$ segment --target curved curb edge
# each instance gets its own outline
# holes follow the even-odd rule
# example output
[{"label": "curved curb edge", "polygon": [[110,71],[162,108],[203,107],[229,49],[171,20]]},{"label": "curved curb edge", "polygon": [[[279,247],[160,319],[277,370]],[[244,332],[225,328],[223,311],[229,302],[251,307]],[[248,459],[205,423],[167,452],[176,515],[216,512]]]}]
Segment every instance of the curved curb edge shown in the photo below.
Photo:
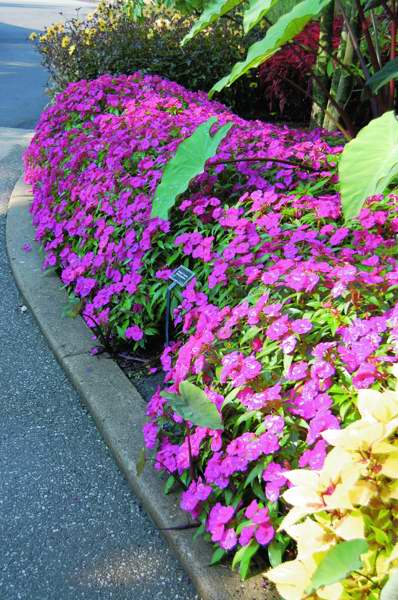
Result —
[{"label": "curved curb edge", "polygon": [[[136,473],[136,460],[143,445],[142,428],[145,421],[145,401],[115,362],[103,356],[97,357],[90,355],[89,351],[93,344],[92,334],[80,316],[74,319],[61,318],[62,310],[68,299],[56,275],[43,272],[29,212],[32,196],[30,189],[20,178],[13,191],[8,206],[6,233],[7,252],[14,277],[21,293],[39,325],[57,359],[76,388],[94,420],[96,425],[128,483],[157,527],[161,529],[187,523],[186,515],[179,509],[177,494],[163,495],[164,479],[148,466],[139,478]],[[202,540],[193,540],[192,530],[182,531],[167,530],[162,533],[181,563],[203,600],[254,600],[275,598],[275,593],[270,589],[265,590],[262,576],[254,577],[242,584],[237,574],[222,566],[208,568],[211,552],[209,544]],[[24,251],[22,247],[27,242],[32,248],[31,252]]]}]

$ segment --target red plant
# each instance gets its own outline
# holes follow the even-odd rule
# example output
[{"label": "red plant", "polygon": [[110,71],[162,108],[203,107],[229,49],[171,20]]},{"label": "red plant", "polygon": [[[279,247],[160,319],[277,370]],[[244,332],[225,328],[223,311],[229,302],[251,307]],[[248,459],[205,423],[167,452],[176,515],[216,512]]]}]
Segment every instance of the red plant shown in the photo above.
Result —
[{"label": "red plant", "polygon": [[[294,122],[305,121],[309,118],[311,107],[311,72],[314,65],[318,48],[319,36],[319,23],[310,23],[296,38],[294,43],[286,45],[269,60],[261,65],[259,69],[259,79],[264,91],[269,111],[284,116],[289,115]],[[338,48],[342,23],[340,19],[336,20],[332,47]]]}]

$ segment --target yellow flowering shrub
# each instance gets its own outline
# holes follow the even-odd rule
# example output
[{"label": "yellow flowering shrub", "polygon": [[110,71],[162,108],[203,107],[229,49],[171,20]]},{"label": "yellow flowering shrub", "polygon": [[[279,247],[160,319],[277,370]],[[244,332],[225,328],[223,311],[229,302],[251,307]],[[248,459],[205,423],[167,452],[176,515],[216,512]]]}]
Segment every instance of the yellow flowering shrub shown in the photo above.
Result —
[{"label": "yellow flowering shrub", "polygon": [[[327,430],[322,435],[333,448],[328,454],[321,471],[297,470],[284,473],[292,485],[284,494],[284,498],[292,507],[280,526],[297,544],[296,559],[284,562],[267,572],[264,576],[275,584],[281,596],[286,600],[320,599],[333,600],[361,600],[392,599],[398,597],[398,588],[395,584],[398,566],[398,386],[394,391],[359,390],[358,395],[358,408],[361,418],[342,430]],[[398,366],[394,366],[394,375],[398,379]]]},{"label": "yellow flowering shrub", "polygon": [[[118,74],[128,74],[138,70],[157,74],[176,82],[189,89],[208,91],[216,80],[224,75],[225,71],[245,55],[246,49],[242,42],[239,24],[225,18],[210,32],[205,32],[195,38],[185,47],[181,49],[180,42],[190,29],[196,17],[176,13],[152,5],[151,9],[147,8],[142,19],[134,21],[127,10],[125,0],[100,0],[96,8],[84,18],[74,17],[63,23],[55,23],[46,28],[42,34],[33,34],[30,38],[42,56],[42,62],[50,74],[50,91],[59,92],[70,82],[82,79],[91,80],[105,73]],[[243,112],[244,108],[253,106],[257,112],[265,103],[258,86],[249,86],[258,80],[255,74],[228,90],[221,99],[238,112]],[[254,33],[248,36],[247,45],[254,41]]]}]

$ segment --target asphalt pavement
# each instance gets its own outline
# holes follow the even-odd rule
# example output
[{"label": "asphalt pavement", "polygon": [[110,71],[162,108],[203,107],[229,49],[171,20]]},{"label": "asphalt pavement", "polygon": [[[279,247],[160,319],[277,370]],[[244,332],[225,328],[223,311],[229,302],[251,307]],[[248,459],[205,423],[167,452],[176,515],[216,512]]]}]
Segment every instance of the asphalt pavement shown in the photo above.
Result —
[{"label": "asphalt pavement", "polygon": [[13,280],[5,250],[5,229],[8,199],[21,170],[21,154],[47,98],[44,92],[47,76],[27,38],[31,32],[41,30],[44,25],[73,14],[76,8],[86,11],[92,8],[88,3],[69,1],[49,3],[38,0],[27,2],[0,2],[0,487],[0,600],[193,600],[197,598],[193,587],[159,533],[133,496],[93,423],[48,347],[31,314],[24,305]]}]

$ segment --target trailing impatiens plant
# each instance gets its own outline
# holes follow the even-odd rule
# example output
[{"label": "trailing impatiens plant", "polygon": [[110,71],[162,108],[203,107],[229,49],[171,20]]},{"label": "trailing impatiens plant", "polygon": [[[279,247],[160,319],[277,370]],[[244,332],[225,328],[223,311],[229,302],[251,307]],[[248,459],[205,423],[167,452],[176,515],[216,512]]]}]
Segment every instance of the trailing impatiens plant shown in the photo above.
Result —
[{"label": "trailing impatiens plant", "polygon": [[[34,197],[32,208],[37,240],[43,244],[46,256],[43,267],[56,267],[70,295],[73,313],[81,312],[89,325],[95,327],[102,339],[116,345],[144,346],[145,340],[159,336],[163,326],[168,278],[172,270],[181,264],[194,269],[197,282],[206,287],[214,258],[220,254],[233,236],[232,230],[219,222],[225,206],[234,206],[243,193],[274,187],[281,192],[301,189],[300,195],[317,183],[319,175],[331,176],[334,171],[333,156],[341,150],[335,138],[330,146],[318,133],[308,133],[240,119],[220,104],[208,100],[205,94],[189,92],[182,87],[153,76],[143,76],[138,73],[131,76],[103,76],[94,81],[71,84],[42,115],[34,138],[25,156],[26,178],[33,185]],[[184,140],[210,119],[216,119],[209,139],[210,157],[232,123],[232,128],[221,143],[215,159],[208,161],[204,172],[192,182],[188,191],[177,199],[195,173],[200,173],[209,154],[202,156],[204,144],[194,143],[191,154],[196,153],[195,171],[165,166]],[[210,299],[222,289],[223,303],[240,301],[241,293],[232,280],[225,288],[225,277],[220,274],[210,289]],[[158,186],[163,174],[166,180],[173,176],[177,188],[162,193],[162,185]],[[151,218],[151,213],[156,210],[162,218]],[[325,179],[324,191],[333,185]],[[179,300],[176,294],[173,298],[175,308]]]},{"label": "trailing impatiens plant", "polygon": [[[358,394],[358,408],[361,418],[342,430],[325,430],[321,437],[333,448],[328,454],[322,469],[313,471],[303,469],[285,472],[285,476],[292,486],[283,495],[288,504],[294,505],[280,526],[297,543],[297,557],[293,560],[284,562],[266,573],[266,577],[277,585],[278,591],[285,600],[321,599],[334,600],[394,598],[398,592],[394,572],[398,572],[398,388],[394,391],[360,390]],[[394,372],[398,378],[398,369],[395,365]]]},{"label": "trailing impatiens plant", "polygon": [[[336,135],[325,139],[319,131],[307,132],[239,119],[223,106],[157,77],[136,73],[130,76],[104,76],[94,81],[71,84],[43,114],[25,158],[27,180],[32,183],[34,195],[32,210],[37,240],[44,244],[45,267],[56,267],[74,305],[104,341],[134,350],[154,338],[161,347],[166,291],[172,271],[181,264],[193,270],[196,276],[174,302],[175,337],[162,356],[167,389],[158,389],[148,405],[148,422],[143,430],[147,447],[154,452],[155,469],[167,473],[166,490],[181,493],[181,507],[192,515],[198,531],[214,544],[213,563],[229,554],[244,578],[256,562],[276,564],[292,554],[292,542],[286,532],[278,531],[288,507],[281,494],[289,486],[284,472],[304,467],[320,470],[328,448],[321,432],[346,426],[358,418],[357,389],[382,389],[390,376],[390,365],[398,360],[398,197],[380,192],[368,200],[356,221],[343,223],[336,167],[343,144]],[[169,162],[183,142],[195,142],[194,131],[213,117],[212,139],[233,123],[211,159],[197,156],[199,174],[168,197],[165,218],[151,217],[156,191]]]}]

